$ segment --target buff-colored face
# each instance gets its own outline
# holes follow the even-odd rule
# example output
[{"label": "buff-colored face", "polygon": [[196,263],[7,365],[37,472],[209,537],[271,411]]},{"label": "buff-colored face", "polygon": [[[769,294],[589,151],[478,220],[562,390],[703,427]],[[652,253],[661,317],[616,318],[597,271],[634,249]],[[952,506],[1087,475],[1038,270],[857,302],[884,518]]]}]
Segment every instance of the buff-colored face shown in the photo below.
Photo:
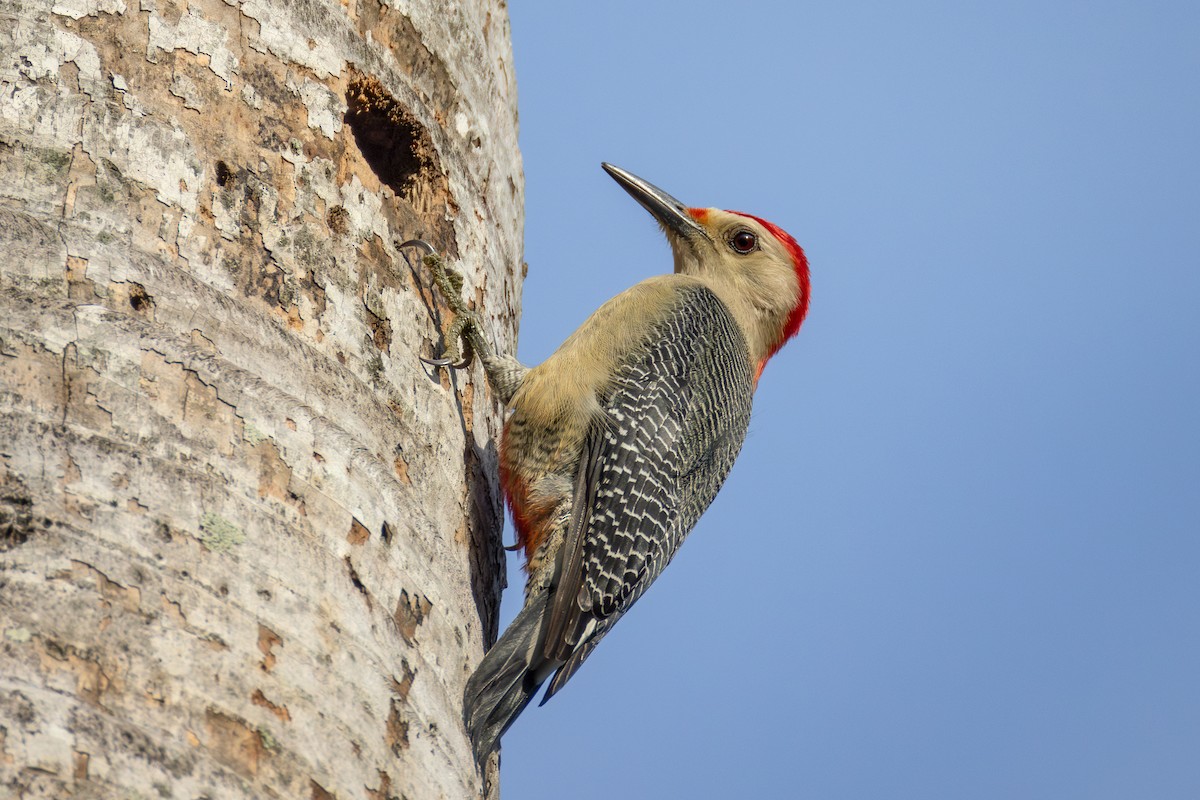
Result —
[{"label": "buff-colored face", "polygon": [[794,276],[795,270],[792,256],[780,241],[755,218],[740,213],[711,208],[692,208],[687,211],[709,241],[705,242],[689,236],[687,243],[679,242],[678,255],[685,261],[693,261],[698,263],[684,265],[676,263],[676,271],[684,273],[716,269],[734,272],[744,271],[765,274],[777,271]]}]

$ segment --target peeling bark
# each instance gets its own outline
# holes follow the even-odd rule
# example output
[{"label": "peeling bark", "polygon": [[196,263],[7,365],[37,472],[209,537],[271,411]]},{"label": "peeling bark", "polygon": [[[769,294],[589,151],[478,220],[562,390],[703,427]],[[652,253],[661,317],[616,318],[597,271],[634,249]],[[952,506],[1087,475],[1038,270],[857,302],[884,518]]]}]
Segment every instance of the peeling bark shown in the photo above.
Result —
[{"label": "peeling bark", "polygon": [[416,357],[440,352],[449,317],[416,253],[397,252],[395,241],[424,237],[462,268],[494,341],[510,350],[516,338],[521,274],[522,180],[506,8],[497,0],[439,3],[363,0],[20,0],[0,6],[0,568],[0,795],[23,797],[467,798],[496,796],[494,760],[481,776],[460,723],[462,686],[495,632],[503,560],[495,445],[501,413],[479,370],[451,375],[427,369]]}]

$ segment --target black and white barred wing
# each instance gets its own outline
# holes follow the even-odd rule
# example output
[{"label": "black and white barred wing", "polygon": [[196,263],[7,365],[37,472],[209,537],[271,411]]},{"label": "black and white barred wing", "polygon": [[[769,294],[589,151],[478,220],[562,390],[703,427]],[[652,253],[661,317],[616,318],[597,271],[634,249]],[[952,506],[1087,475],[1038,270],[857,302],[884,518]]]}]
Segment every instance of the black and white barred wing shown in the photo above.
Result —
[{"label": "black and white barred wing", "polygon": [[549,660],[563,663],[547,691],[546,700],[566,682],[607,631],[662,572],[720,488],[741,447],[749,421],[754,383],[744,338],[722,303],[709,290],[694,286],[681,293],[680,301],[656,329],[650,344],[620,368],[613,391],[602,403],[608,418],[597,422],[590,431],[576,486],[575,500],[543,649]]}]

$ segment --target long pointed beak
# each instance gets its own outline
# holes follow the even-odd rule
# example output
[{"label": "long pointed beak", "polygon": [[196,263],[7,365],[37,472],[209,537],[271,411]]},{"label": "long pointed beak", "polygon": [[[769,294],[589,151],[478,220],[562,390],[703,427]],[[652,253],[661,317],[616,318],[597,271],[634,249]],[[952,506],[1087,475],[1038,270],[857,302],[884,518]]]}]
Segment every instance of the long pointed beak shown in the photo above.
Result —
[{"label": "long pointed beak", "polygon": [[688,207],[661,189],[627,171],[608,163],[601,163],[604,170],[668,230],[686,239],[690,239],[698,235],[706,239],[709,239],[707,232],[689,213]]}]

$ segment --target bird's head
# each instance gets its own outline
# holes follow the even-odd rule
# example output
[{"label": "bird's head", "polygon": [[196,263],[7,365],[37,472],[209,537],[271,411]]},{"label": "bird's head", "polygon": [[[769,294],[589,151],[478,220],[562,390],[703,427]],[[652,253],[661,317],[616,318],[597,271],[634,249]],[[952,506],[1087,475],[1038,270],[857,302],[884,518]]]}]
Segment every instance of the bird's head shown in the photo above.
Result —
[{"label": "bird's head", "polygon": [[798,331],[808,310],[810,286],[808,261],[802,249],[792,237],[778,226],[750,214],[713,208],[690,208],[659,188],[618,167],[605,163],[602,167],[661,224],[673,249],[675,273],[695,276],[709,285],[728,307],[746,335],[751,357],[760,375],[767,360]]}]

